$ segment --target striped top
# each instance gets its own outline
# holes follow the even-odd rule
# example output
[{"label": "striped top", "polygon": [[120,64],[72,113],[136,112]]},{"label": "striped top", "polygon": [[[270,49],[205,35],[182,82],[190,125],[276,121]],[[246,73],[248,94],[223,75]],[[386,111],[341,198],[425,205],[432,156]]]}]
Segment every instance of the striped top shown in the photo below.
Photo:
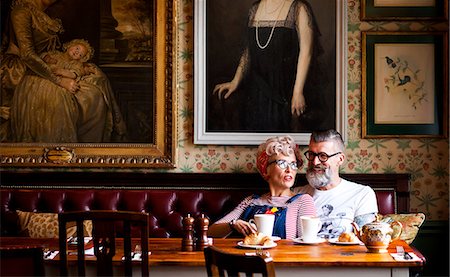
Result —
[{"label": "striped top", "polygon": [[245,198],[234,210],[216,222],[217,223],[228,223],[235,219],[239,219],[249,205],[267,205],[275,207],[287,208],[286,217],[286,239],[293,239],[302,235],[301,230],[301,223],[300,216],[306,215],[311,216],[316,216],[316,211],[312,197],[305,193],[290,203],[285,203],[293,196],[271,196],[267,193],[258,198],[251,196]]}]

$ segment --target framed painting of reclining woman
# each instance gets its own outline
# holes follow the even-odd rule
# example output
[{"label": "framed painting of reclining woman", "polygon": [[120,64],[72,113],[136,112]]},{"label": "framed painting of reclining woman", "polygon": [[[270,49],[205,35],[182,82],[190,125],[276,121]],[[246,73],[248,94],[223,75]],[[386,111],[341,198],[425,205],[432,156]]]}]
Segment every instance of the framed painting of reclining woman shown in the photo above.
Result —
[{"label": "framed painting of reclining woman", "polygon": [[346,67],[346,1],[338,0],[262,0],[258,1],[196,0],[194,4],[195,9],[194,102],[194,144],[249,145],[258,144],[269,136],[280,134],[290,134],[299,144],[307,145],[312,130],[335,128],[345,135],[346,91],[347,84]]},{"label": "framed painting of reclining woman", "polygon": [[2,92],[0,100],[0,158],[2,167],[125,167],[170,168],[174,167],[175,104],[172,92],[172,44],[174,39],[173,10],[174,1],[138,0],[123,1],[115,0],[7,0],[1,2],[2,43],[1,54],[2,59],[1,68]]}]

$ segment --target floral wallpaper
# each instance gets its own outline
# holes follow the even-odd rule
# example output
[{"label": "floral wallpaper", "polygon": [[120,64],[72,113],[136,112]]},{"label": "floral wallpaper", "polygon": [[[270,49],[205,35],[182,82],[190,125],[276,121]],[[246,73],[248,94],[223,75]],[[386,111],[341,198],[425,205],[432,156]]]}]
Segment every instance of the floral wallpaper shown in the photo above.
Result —
[{"label": "floral wallpaper", "polygon": [[[347,161],[341,171],[345,173],[408,173],[412,175],[411,190],[411,212],[422,212],[426,214],[428,220],[449,220],[449,139],[422,138],[418,139],[361,139],[361,116],[362,112],[361,95],[361,31],[423,31],[448,30],[448,22],[441,22],[387,21],[377,22],[373,21],[365,22],[360,22],[360,0],[347,0],[348,31],[347,56],[348,68],[348,99],[347,103],[348,119],[348,127],[347,131],[348,143],[346,151]],[[177,2],[177,15],[176,26],[177,30],[176,51],[176,88],[178,109],[177,144],[177,168],[170,172],[209,173],[256,172],[255,159],[256,146],[247,147],[239,146],[193,145],[193,116],[194,112],[193,101],[194,96],[193,87],[194,38],[193,33],[193,0],[182,0]],[[302,168],[301,173],[306,169]]]}]

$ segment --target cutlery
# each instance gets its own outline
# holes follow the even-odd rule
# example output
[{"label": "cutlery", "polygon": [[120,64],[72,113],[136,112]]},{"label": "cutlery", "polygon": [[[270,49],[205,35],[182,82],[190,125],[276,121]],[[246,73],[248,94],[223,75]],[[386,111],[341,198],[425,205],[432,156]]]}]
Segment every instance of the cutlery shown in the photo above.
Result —
[{"label": "cutlery", "polygon": [[396,246],[396,249],[398,254],[403,255],[403,258],[406,260],[410,260],[414,258],[409,254],[410,253],[405,252],[404,248],[401,246]]}]

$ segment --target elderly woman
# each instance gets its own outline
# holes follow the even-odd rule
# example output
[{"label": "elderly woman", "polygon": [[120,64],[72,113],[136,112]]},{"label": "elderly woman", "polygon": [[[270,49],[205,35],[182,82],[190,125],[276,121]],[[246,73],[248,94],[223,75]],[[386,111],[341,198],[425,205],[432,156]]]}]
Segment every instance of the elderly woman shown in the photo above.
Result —
[{"label": "elderly woman", "polygon": [[278,137],[270,138],[259,146],[257,156],[257,167],[261,175],[267,182],[269,186],[269,192],[260,196],[253,195],[246,198],[232,211],[224,217],[210,226],[208,235],[215,237],[224,237],[228,235],[234,230],[244,235],[248,235],[257,231],[248,221],[258,214],[270,212],[275,214],[275,220],[273,232],[273,236],[277,236],[284,239],[293,239],[297,237],[301,237],[301,225],[300,216],[307,215],[315,216],[316,212],[313,200],[308,194],[296,194],[290,189],[293,187],[299,164],[301,161],[297,146],[292,138],[288,136]]}]

